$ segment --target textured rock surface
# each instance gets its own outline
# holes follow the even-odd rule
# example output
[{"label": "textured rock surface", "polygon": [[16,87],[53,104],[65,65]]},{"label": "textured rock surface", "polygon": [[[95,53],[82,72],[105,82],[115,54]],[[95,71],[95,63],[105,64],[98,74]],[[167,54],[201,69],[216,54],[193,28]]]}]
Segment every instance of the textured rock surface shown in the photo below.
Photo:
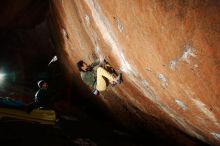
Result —
[{"label": "textured rock surface", "polygon": [[[96,58],[101,58],[105,57],[116,69],[120,69],[123,73],[124,80],[123,84],[114,88],[110,88],[98,97],[106,107],[110,109],[117,118],[123,123],[131,126],[133,122],[130,117],[136,117],[143,127],[161,130],[163,129],[172,136],[172,131],[167,131],[165,125],[171,125],[190,135],[210,144],[216,145],[220,145],[220,102],[218,102],[220,88],[219,84],[220,78],[220,68],[219,64],[220,54],[220,1],[216,0],[180,0],[176,1],[170,0],[165,1],[161,0],[110,0],[55,0],[51,2],[51,29],[56,40],[56,44],[60,51],[60,57],[66,66],[78,82],[79,86],[85,89],[85,85],[81,81],[75,64],[78,60],[82,59],[90,63]],[[156,123],[151,125],[152,120]]]}]

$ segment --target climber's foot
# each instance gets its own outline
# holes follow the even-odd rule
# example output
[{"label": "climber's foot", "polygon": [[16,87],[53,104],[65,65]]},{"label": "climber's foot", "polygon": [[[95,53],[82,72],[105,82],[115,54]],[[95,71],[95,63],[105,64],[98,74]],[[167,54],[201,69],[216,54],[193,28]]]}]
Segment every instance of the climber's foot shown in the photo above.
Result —
[{"label": "climber's foot", "polygon": [[122,80],[123,82],[122,77],[122,73],[118,73],[120,74],[116,77],[117,83],[117,84],[121,84]]}]

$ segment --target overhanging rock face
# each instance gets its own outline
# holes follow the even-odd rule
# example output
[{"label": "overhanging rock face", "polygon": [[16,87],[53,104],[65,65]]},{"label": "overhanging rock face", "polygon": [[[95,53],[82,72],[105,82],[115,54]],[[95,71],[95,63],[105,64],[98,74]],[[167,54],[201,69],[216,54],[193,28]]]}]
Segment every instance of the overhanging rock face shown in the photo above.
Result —
[{"label": "overhanging rock face", "polygon": [[[80,81],[80,77],[76,67],[76,62],[82,59],[89,63],[96,59],[105,57],[116,69],[120,69],[123,73],[124,82],[119,86],[109,89],[98,97],[125,125],[129,120],[129,115],[135,116],[141,121],[143,126],[150,127],[149,120],[154,119],[155,123],[154,128],[165,129],[164,125],[171,125],[190,135],[210,144],[216,145],[220,145],[220,103],[218,99],[220,96],[220,48],[220,2],[217,0],[201,1],[181,0],[177,1],[169,0],[168,1],[160,0],[153,1],[149,0],[63,0],[58,1],[51,1],[50,19],[53,35],[57,41],[55,42],[60,51],[60,57],[64,61],[66,66],[83,88],[87,87]],[[123,113],[131,113],[126,115]]]}]

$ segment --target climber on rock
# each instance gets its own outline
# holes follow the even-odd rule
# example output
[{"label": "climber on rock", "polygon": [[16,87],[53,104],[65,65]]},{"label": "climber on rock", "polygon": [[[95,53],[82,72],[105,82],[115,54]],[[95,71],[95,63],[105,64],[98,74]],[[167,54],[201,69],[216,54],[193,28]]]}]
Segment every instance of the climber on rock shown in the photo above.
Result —
[{"label": "climber on rock", "polygon": [[91,87],[93,90],[93,94],[98,95],[99,95],[99,92],[105,91],[108,85],[109,84],[113,85],[120,84],[122,81],[122,74],[117,75],[115,71],[113,71],[113,68],[110,72],[106,70],[108,69],[106,68],[111,68],[109,64],[104,60],[104,61],[97,60],[91,64],[89,65],[87,65],[84,61],[80,60],[77,64],[77,66],[80,72],[81,77],[84,83]]}]

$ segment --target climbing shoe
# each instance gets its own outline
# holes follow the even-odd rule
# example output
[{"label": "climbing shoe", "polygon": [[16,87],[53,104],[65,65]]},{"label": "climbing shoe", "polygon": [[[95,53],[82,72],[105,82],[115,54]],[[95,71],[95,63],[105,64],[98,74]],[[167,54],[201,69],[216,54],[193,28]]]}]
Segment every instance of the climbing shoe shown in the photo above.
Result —
[{"label": "climbing shoe", "polygon": [[117,84],[121,84],[122,80],[123,82],[122,77],[122,73],[119,73],[119,74],[116,79],[117,79]]}]

